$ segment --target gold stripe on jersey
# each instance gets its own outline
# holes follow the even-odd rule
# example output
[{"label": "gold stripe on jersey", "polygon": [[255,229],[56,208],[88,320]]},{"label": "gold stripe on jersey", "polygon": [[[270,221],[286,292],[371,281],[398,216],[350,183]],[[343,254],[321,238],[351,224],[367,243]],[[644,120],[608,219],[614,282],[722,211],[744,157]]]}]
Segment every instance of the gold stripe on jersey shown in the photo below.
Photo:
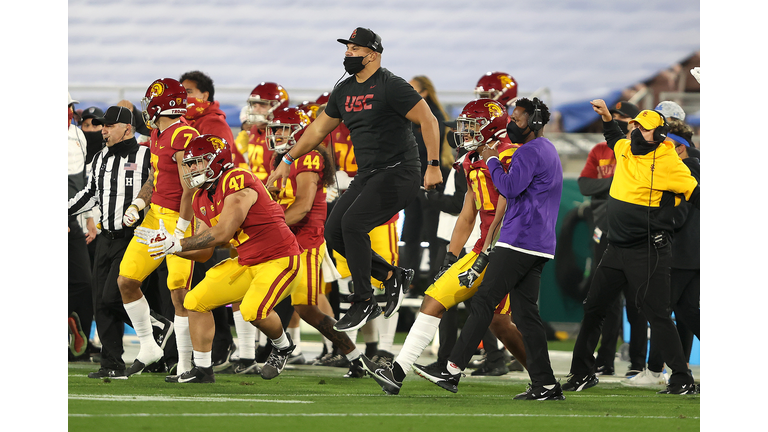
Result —
[{"label": "gold stripe on jersey", "polygon": [[[178,134],[183,131],[192,131],[182,135],[186,139],[184,145],[184,150],[188,146],[189,142],[195,137],[200,135],[197,130],[190,126],[182,126],[176,129],[175,129],[172,135],[171,139],[171,143],[173,144]],[[180,151],[182,150],[177,150]]]}]

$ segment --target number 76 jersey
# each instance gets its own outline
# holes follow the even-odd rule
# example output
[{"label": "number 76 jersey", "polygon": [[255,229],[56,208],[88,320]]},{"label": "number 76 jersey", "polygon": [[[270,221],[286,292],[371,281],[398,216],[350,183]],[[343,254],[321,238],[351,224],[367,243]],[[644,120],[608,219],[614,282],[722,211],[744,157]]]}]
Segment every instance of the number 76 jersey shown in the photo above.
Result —
[{"label": "number 76 jersey", "polygon": [[195,216],[211,228],[217,225],[226,197],[246,188],[254,189],[258,194],[258,198],[249,210],[243,222],[230,241],[231,245],[237,249],[239,264],[249,266],[275,259],[300,254],[302,250],[293,233],[285,222],[284,213],[279,204],[273,200],[263,184],[251,171],[240,168],[232,168],[222,173],[221,177],[208,190],[200,189],[196,190],[193,197],[193,205]]}]

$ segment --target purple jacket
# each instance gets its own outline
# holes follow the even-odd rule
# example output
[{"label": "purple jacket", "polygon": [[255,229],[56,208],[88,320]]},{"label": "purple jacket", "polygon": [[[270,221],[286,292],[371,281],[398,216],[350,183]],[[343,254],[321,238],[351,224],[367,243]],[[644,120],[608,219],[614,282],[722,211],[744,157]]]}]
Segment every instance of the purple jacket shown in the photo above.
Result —
[{"label": "purple jacket", "polygon": [[519,147],[514,153],[507,173],[497,158],[489,158],[486,162],[491,174],[494,185],[507,200],[507,206],[499,238],[495,246],[508,247],[526,253],[554,259],[556,244],[556,227],[563,184],[562,164],[554,146],[547,138],[539,137]]}]

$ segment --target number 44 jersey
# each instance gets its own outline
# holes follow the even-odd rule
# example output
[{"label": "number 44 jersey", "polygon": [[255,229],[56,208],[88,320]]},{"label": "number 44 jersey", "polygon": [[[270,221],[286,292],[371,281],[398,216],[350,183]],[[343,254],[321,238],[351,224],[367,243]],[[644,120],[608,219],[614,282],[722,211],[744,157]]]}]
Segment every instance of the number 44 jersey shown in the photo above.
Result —
[{"label": "number 44 jersey", "polygon": [[227,197],[245,188],[254,189],[258,194],[258,198],[249,210],[243,222],[230,241],[237,251],[239,264],[250,266],[278,258],[300,254],[302,250],[297,241],[295,236],[286,223],[283,210],[277,202],[273,201],[265,186],[251,171],[240,168],[233,168],[224,172],[218,180],[208,189],[196,189],[193,199],[193,206],[196,217],[210,227],[216,227]]}]

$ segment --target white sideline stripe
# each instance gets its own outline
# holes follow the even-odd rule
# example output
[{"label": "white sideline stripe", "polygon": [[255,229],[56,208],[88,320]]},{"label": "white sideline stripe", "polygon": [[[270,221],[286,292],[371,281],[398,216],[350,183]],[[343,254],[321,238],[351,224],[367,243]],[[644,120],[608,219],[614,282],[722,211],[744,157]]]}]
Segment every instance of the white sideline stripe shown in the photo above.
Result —
[{"label": "white sideline stripe", "polygon": [[[574,415],[524,414],[520,413],[510,414],[486,413],[403,413],[177,413],[163,414],[141,413],[115,414],[75,414],[69,413],[69,417],[195,417],[389,417],[394,416],[425,417],[533,417],[556,418],[611,418],[634,419],[679,419],[679,416],[636,416],[614,415]],[[699,420],[699,417],[685,417],[691,419]]]},{"label": "white sideline stripe", "polygon": [[195,402],[259,402],[272,403],[295,404],[312,404],[312,401],[286,400],[279,400],[271,399],[267,400],[247,398],[217,397],[211,397],[210,395],[203,397],[158,396],[130,395],[69,395],[67,399],[74,400],[107,401],[124,402],[145,402],[149,401],[166,402],[188,401]]}]

